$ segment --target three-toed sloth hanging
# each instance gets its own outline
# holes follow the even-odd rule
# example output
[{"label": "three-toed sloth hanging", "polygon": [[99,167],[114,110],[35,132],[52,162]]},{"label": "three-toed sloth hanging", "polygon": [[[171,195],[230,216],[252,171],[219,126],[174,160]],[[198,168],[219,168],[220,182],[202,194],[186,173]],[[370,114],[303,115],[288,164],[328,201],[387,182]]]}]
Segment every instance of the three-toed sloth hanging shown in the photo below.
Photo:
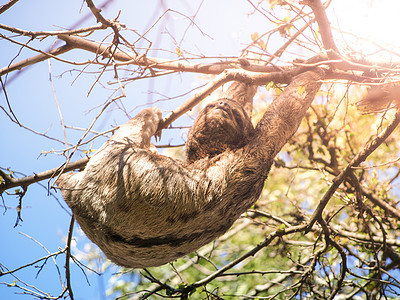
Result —
[{"label": "three-toed sloth hanging", "polygon": [[150,137],[155,134],[162,116],[158,108],[147,108],[117,130],[113,136],[91,157],[84,170],[78,173],[62,174],[57,181],[63,196],[86,235],[116,264],[127,267],[138,268],[163,265],[191,252],[212,241],[226,231],[259,197],[275,156],[296,131],[306,111],[320,87],[323,71],[317,69],[295,76],[281,95],[275,99],[255,128],[241,103],[231,99],[221,99],[208,105],[201,111],[189,133],[186,148],[187,158],[185,162],[158,154],[151,149]]}]

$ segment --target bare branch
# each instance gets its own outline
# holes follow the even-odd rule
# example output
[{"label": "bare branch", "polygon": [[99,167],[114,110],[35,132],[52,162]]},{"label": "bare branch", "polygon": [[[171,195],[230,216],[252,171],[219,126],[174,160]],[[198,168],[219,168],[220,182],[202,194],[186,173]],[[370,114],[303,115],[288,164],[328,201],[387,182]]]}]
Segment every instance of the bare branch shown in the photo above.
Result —
[{"label": "bare branch", "polygon": [[[107,58],[112,55],[115,60],[131,64],[153,68],[186,72],[190,72],[208,74],[219,74],[224,70],[232,68],[232,62],[221,62],[205,64],[197,63],[190,63],[189,61],[181,59],[175,60],[170,60],[148,57],[145,55],[139,55],[129,52],[117,50],[113,53],[111,53],[108,46],[104,45],[85,39],[67,35],[59,35],[58,37],[74,48],[77,48],[85,50]],[[243,66],[243,68],[250,71],[269,72],[276,71],[278,68],[259,65],[252,65]],[[236,66],[241,66],[241,62],[235,62]]]},{"label": "bare branch", "polygon": [[361,190],[362,194],[368,198],[373,204],[379,207],[384,210],[387,214],[397,218],[400,220],[400,211],[395,208],[387,203],[383,201],[378,198],[371,192],[366,191],[364,188],[361,188]]},{"label": "bare branch", "polygon": [[97,21],[103,25],[103,27],[111,27],[115,25],[114,23],[104,18],[101,14],[101,10],[96,7],[92,1],[93,0],[86,0],[86,2],[89,8],[92,12],[95,17],[96,17]]},{"label": "bare branch", "polygon": [[66,271],[67,287],[69,295],[71,299],[72,300],[74,299],[72,288],[70,270],[70,259],[72,255],[71,254],[71,246],[72,236],[75,218],[72,216],[70,221],[70,225],[69,227],[67,243],[66,248],[66,260],[65,267]]},{"label": "bare branch", "polygon": [[19,1],[20,0],[10,0],[10,1],[6,3],[0,7],[0,14],[4,13],[6,11]]},{"label": "bare branch", "polygon": [[329,59],[337,59],[338,57],[339,51],[334,41],[329,21],[327,17],[324,5],[322,4],[320,0],[304,0],[303,2],[310,6],[313,11],[319,27],[319,29],[324,47],[327,52]]},{"label": "bare branch", "polygon": [[38,51],[42,53],[40,54],[35,56],[21,61],[6,67],[0,69],[0,76],[11,72],[17,70],[19,70],[30,65],[37,63],[56,56],[67,52],[73,49],[74,48],[67,44],[55,49],[51,50],[48,52],[44,52]]},{"label": "bare branch", "polygon": [[65,249],[61,249],[56,252],[53,253],[49,253],[48,255],[38,259],[32,262],[18,267],[12,270],[9,270],[5,272],[0,272],[0,277],[8,274],[12,274],[18,271],[27,267],[33,266],[38,264],[38,263],[42,261],[46,261],[51,258],[53,257],[57,257],[60,254],[64,253],[67,250]]},{"label": "bare branch", "polygon": [[30,36],[30,37],[34,38],[42,36],[55,36],[64,34],[65,35],[70,35],[91,32],[107,28],[107,27],[102,24],[100,24],[84,28],[72,30],[68,30],[46,31],[29,31],[10,26],[3,24],[0,23],[0,29],[2,29],[24,36]]},{"label": "bare branch", "polygon": [[[61,170],[64,170],[65,172],[74,170],[82,167],[88,162],[89,158],[83,158],[76,161],[53,169],[42,172],[32,175],[20,178],[12,178],[8,176],[4,178],[6,181],[0,184],[0,193],[10,188],[18,186],[27,186],[36,182],[51,178],[60,174]],[[6,175],[2,171],[0,175],[2,177]]]},{"label": "bare branch", "polygon": [[[343,237],[349,238],[365,242],[372,243],[370,242],[382,244],[384,243],[384,239],[383,237],[373,236],[372,237],[364,233],[347,231],[340,227],[341,226],[335,225],[337,226],[333,226],[329,227],[334,231],[334,233],[339,235]],[[400,247],[400,241],[397,239],[386,239],[386,244],[389,245],[393,246]]]}]

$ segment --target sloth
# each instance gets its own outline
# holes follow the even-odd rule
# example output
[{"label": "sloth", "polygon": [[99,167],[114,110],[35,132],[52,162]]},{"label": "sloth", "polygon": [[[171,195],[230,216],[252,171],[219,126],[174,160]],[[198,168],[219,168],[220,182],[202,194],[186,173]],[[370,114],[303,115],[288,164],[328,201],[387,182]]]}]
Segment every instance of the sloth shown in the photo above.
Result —
[{"label": "sloth", "polygon": [[90,159],[82,172],[61,174],[56,183],[80,226],[91,241],[98,245],[109,259],[119,265],[132,268],[142,268],[162,265],[194,251],[225,233],[239,216],[255,203],[260,195],[274,158],[284,145],[297,130],[304,115],[320,87],[324,72],[320,68],[297,75],[285,89],[283,93],[273,101],[255,128],[241,102],[226,98],[220,99],[207,105],[199,114],[188,134],[186,146],[187,161],[183,161],[158,154],[150,142],[151,137],[156,133],[162,117],[161,111],[155,107],[145,109],[117,130],[114,134]]},{"label": "sloth", "polygon": [[254,134],[254,128],[250,118],[244,110],[240,103],[234,100],[223,98],[209,104],[202,110],[189,131],[186,144],[186,158],[189,163],[208,157],[210,158],[228,150],[238,149],[246,145],[250,140]]}]

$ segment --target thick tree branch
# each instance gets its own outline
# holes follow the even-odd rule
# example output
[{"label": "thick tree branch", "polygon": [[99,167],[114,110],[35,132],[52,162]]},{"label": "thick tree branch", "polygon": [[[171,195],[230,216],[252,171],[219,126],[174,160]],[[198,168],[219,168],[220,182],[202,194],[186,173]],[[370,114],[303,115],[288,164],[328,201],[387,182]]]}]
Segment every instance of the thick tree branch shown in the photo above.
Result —
[{"label": "thick tree branch", "polygon": [[[25,67],[30,65],[64,53],[72,49],[80,49],[97,54],[105,58],[110,58],[111,56],[117,61],[127,64],[133,64],[146,67],[166,70],[198,73],[207,74],[219,74],[225,70],[236,66],[246,70],[258,72],[272,72],[282,70],[289,70],[293,67],[286,67],[280,68],[256,64],[243,63],[243,61],[239,59],[235,62],[198,63],[192,63],[186,60],[176,59],[178,60],[171,60],[148,57],[144,55],[138,55],[134,53],[119,50],[111,51],[108,45],[101,44],[85,39],[59,33],[58,38],[66,42],[66,45],[48,52],[37,51],[43,53],[0,69],[0,76]],[[54,32],[30,32],[21,30],[20,34],[33,35],[41,35],[45,33],[56,33]]]},{"label": "thick tree branch", "polygon": [[324,5],[322,4],[320,0],[306,0],[302,2],[307,4],[312,9],[319,27],[319,29],[324,47],[327,52],[329,59],[337,59],[339,56],[339,51],[334,41],[331,29],[329,20],[327,17]]},{"label": "thick tree branch", "polygon": [[8,2],[1,6],[0,7],[0,14],[4,13],[4,12],[10,8],[20,0],[11,0],[9,1]]},{"label": "thick tree branch", "polygon": [[[398,69],[388,69],[390,66],[381,63],[373,62],[355,62],[349,61],[344,58],[337,58],[332,60],[326,55],[319,54],[306,61],[298,62],[300,61],[293,62],[294,66],[280,66],[279,68],[275,66],[256,64],[252,64],[247,60],[241,58],[234,61],[226,62],[204,63],[194,63],[184,59],[171,60],[149,57],[145,55],[128,52],[115,49],[112,52],[109,46],[71,35],[59,34],[58,38],[66,42],[66,45],[45,53],[37,49],[41,54],[0,69],[0,76],[44,60],[50,57],[55,57],[73,49],[81,49],[95,54],[104,58],[108,58],[112,57],[123,64],[131,64],[154,69],[184,72],[189,72],[218,75],[225,70],[235,68],[253,72],[267,73],[274,72],[293,72],[298,74],[305,71],[321,65],[333,65],[339,70],[344,70],[341,72],[332,72],[328,75],[330,79],[344,79],[359,82],[374,82],[376,79],[365,76],[354,74],[354,71],[368,72],[373,65],[376,70],[389,71],[394,72]],[[34,32],[32,34],[42,33],[40,32]],[[342,72],[347,70],[352,72]]]},{"label": "thick tree branch", "polygon": [[4,182],[0,184],[0,195],[4,191],[11,188],[19,186],[27,186],[34,183],[57,176],[62,170],[65,172],[74,170],[85,166],[89,159],[87,158],[83,158],[71,163],[64,167],[63,165],[59,167],[38,173],[28,176],[20,178],[12,178],[1,171],[0,176],[4,178]]}]

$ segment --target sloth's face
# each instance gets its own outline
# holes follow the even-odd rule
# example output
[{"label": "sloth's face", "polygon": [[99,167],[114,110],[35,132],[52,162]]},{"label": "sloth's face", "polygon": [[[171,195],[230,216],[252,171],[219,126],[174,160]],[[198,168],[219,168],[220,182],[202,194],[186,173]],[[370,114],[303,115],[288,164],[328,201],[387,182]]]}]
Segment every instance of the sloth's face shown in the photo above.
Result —
[{"label": "sloth's face", "polygon": [[207,105],[200,113],[189,132],[186,146],[187,158],[190,162],[207,156],[211,157],[221,153],[228,149],[235,149],[244,146],[252,135],[254,130],[250,119],[239,103],[235,101],[227,99],[220,99]]},{"label": "sloth's face", "polygon": [[239,104],[233,101],[226,99],[221,99],[207,105],[201,113],[198,118],[204,118],[205,122],[221,123],[225,123],[226,126],[237,132],[245,130],[245,128],[249,120],[245,112]]}]

